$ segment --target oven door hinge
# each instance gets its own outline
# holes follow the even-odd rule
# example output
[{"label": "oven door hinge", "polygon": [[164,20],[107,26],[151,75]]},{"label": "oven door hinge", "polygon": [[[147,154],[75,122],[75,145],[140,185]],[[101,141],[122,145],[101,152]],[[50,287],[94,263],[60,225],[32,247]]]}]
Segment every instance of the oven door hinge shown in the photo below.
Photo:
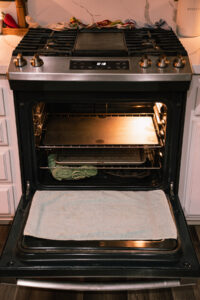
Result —
[{"label": "oven door hinge", "polygon": [[170,196],[173,198],[175,198],[174,187],[174,182],[171,182],[170,185]]},{"label": "oven door hinge", "polygon": [[27,201],[30,195],[30,181],[27,181],[26,184],[26,194],[25,195]]}]

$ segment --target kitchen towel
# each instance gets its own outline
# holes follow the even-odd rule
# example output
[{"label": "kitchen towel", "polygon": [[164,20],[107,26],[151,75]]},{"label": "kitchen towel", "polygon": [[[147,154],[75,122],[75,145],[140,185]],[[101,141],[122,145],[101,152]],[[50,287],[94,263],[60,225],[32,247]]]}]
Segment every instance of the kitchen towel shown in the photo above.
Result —
[{"label": "kitchen towel", "polygon": [[97,168],[91,165],[84,165],[77,167],[68,166],[59,164],[56,164],[57,155],[55,154],[50,154],[48,157],[48,166],[50,170],[52,175],[55,179],[60,181],[63,180],[78,180],[83,179],[97,175]]},{"label": "kitchen towel", "polygon": [[24,231],[24,235],[47,239],[58,240],[75,240],[79,241],[84,240],[146,240],[177,239],[177,232],[176,228],[165,193],[161,190],[147,191],[109,191],[101,190],[99,191],[37,191],[34,195],[26,225]]}]

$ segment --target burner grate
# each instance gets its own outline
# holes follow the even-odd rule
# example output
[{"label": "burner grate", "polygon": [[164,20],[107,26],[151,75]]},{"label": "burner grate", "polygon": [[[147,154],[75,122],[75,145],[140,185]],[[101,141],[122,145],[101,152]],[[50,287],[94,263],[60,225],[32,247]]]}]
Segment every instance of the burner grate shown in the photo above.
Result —
[{"label": "burner grate", "polygon": [[59,32],[48,29],[44,29],[38,28],[40,29],[30,29],[29,31],[22,40],[16,48],[13,53],[13,55],[18,55],[16,54],[21,53],[24,55],[33,55],[38,52],[40,55],[49,56],[69,56],[74,45],[77,33],[76,30],[65,31]]},{"label": "burner grate", "polygon": [[160,28],[156,29],[151,29],[144,28],[140,29],[125,31],[125,36],[126,42],[130,56],[140,56],[141,54],[158,55],[164,53],[169,56],[175,56],[178,54],[187,55],[187,53],[182,45],[172,30],[168,31]]},{"label": "burner grate", "polygon": [[[168,56],[176,56],[178,53],[186,57],[187,53],[182,45],[172,30],[165,30],[160,28],[154,29],[143,28],[141,29],[124,30],[112,29],[97,29],[103,32],[124,32],[124,34],[129,56],[140,56],[145,54],[154,55],[166,54]],[[53,31],[48,29],[39,28],[35,29],[31,28],[16,48],[12,54],[16,56],[19,52],[26,56],[31,56],[37,53],[46,56],[68,56],[72,55],[76,56],[76,53],[73,53],[74,46],[77,36],[78,30]],[[98,51],[92,51],[89,56],[98,56]],[[98,30],[83,30],[81,32],[94,32]],[[110,53],[105,51],[105,56],[114,56]],[[124,57],[124,54],[120,55]]]}]

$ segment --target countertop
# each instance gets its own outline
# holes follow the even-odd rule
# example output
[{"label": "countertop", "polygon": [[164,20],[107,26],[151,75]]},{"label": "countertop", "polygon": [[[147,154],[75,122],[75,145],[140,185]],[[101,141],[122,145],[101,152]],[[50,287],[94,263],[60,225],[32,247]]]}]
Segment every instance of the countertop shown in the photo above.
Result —
[{"label": "countertop", "polygon": [[[12,52],[16,46],[22,38],[21,36],[9,35],[0,35],[0,74],[6,74],[7,69],[9,64],[12,53]],[[200,74],[200,36],[192,38],[180,38],[180,40],[188,52],[193,69],[194,73],[199,74]]]},{"label": "countertop", "polygon": [[0,35],[0,74],[6,74],[8,66],[9,65],[12,53],[12,52],[22,38],[22,36],[10,35]]},{"label": "countertop", "polygon": [[179,38],[181,42],[187,51],[189,55],[190,61],[193,67],[193,72],[196,74],[200,74],[200,36],[196,37],[190,38]]}]

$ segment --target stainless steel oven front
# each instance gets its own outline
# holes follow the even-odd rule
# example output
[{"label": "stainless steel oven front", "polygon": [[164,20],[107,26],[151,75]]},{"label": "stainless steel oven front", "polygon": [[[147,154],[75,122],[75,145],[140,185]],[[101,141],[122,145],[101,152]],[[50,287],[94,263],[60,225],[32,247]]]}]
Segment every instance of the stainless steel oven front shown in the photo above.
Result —
[{"label": "stainless steel oven front", "polygon": [[185,283],[189,283],[199,276],[199,264],[189,235],[187,226],[178,197],[179,172],[186,97],[191,78],[191,70],[186,51],[171,30],[144,28],[124,31],[116,30],[73,31],[54,32],[48,29],[31,29],[13,53],[14,59],[9,68],[9,81],[14,94],[21,167],[23,194],[13,222],[9,236],[0,261],[0,275],[3,281],[15,281],[20,285],[77,290],[117,290],[177,286]]}]

